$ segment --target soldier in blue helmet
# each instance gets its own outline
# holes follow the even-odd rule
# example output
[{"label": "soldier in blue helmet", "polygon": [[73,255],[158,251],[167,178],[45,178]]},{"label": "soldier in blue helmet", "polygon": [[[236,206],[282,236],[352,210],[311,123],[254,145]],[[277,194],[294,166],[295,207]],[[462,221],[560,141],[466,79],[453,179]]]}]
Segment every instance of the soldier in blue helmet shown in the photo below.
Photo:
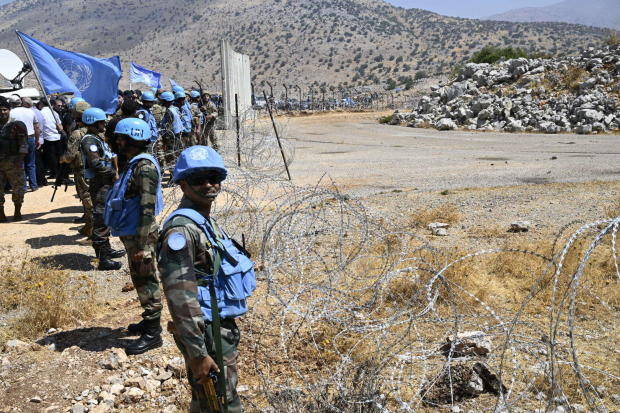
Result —
[{"label": "soldier in blue helmet", "polygon": [[155,142],[159,136],[157,124],[155,117],[153,113],[152,109],[156,101],[155,95],[151,91],[147,91],[142,94],[141,99],[142,103],[140,109],[136,110],[137,118],[142,120],[146,122],[149,126],[151,131],[151,137],[150,139],[151,143]]},{"label": "soldier in blue helmet", "polygon": [[89,190],[93,204],[93,218],[92,245],[99,260],[98,270],[118,270],[122,266],[120,262],[113,261],[113,258],[119,258],[125,255],[125,251],[113,250],[110,244],[110,228],[105,224],[104,219],[105,204],[108,192],[117,177],[117,171],[114,167],[113,160],[116,156],[106,142],[103,133],[105,132],[107,116],[101,109],[92,107],[85,110],[82,116],[82,121],[86,126],[87,130],[80,143],[80,149],[84,171],[84,177],[89,181]]},{"label": "soldier in blue helmet", "polygon": [[185,147],[189,147],[195,145],[195,143],[192,134],[192,115],[191,110],[188,105],[186,101],[186,96],[185,92],[175,92],[174,96],[175,100],[174,104],[179,110],[184,129],[182,133],[182,138]]},{"label": "soldier in blue helmet", "polygon": [[220,400],[230,413],[242,412],[241,402],[236,390],[238,378],[237,369],[238,346],[241,335],[234,319],[248,312],[247,299],[253,292],[256,286],[254,266],[247,252],[230,238],[216,223],[211,215],[211,208],[221,189],[221,185],[227,174],[222,157],[212,148],[204,146],[193,146],[183,151],[178,159],[173,176],[173,181],[179,184],[183,194],[179,208],[168,217],[163,226],[158,243],[158,265],[163,286],[173,323],[172,330],[175,341],[185,360],[192,393],[190,412],[211,412],[209,400],[203,385],[217,375],[218,394],[225,397]]},{"label": "soldier in blue helmet", "polygon": [[173,163],[177,154],[173,152],[181,145],[181,136],[184,131],[184,126],[182,120],[181,113],[178,107],[174,105],[175,98],[172,92],[167,91],[160,94],[160,101],[166,111],[159,126],[161,131],[163,148],[165,155],[165,162],[169,164]]},{"label": "soldier in blue helmet", "polygon": [[119,236],[125,247],[128,257],[131,278],[143,310],[141,322],[128,326],[129,334],[140,334],[139,338],[127,346],[125,350],[127,354],[140,354],[162,345],[160,321],[162,307],[160,288],[156,273],[155,258],[158,233],[158,225],[155,218],[163,209],[163,199],[161,185],[161,169],[156,159],[146,152],[151,138],[151,127],[139,118],[126,118],[119,121],[115,128],[116,139],[119,149],[128,160],[127,164],[120,177],[111,189],[107,198],[105,210],[105,222],[111,229],[112,235]]}]

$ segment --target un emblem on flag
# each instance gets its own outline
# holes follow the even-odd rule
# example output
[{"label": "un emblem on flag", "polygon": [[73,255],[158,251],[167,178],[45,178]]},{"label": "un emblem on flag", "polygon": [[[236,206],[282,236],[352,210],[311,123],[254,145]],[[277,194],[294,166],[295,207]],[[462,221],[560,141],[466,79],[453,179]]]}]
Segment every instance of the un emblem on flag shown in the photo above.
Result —
[{"label": "un emblem on flag", "polygon": [[56,61],[65,74],[66,74],[80,91],[83,92],[91,86],[93,77],[92,66],[87,62],[80,62],[70,59],[64,58],[62,59],[56,59]]}]

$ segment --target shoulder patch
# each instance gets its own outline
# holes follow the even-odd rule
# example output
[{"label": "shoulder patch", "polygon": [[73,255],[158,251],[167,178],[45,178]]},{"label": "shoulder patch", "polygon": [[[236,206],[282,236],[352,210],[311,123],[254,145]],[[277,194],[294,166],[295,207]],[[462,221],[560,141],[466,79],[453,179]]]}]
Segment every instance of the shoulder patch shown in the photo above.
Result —
[{"label": "shoulder patch", "polygon": [[183,249],[187,245],[187,241],[185,235],[179,232],[174,232],[168,236],[167,241],[169,248],[174,251],[179,251]]},{"label": "shoulder patch", "polygon": [[97,152],[98,150],[97,146],[95,144],[91,144],[93,145],[90,145],[89,150],[92,152]]}]

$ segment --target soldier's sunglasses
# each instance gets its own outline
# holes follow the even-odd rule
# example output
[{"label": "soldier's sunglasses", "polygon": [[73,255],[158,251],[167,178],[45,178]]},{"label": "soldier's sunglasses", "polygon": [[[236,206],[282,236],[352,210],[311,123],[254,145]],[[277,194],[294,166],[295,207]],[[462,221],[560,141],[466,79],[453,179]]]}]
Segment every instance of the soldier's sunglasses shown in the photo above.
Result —
[{"label": "soldier's sunglasses", "polygon": [[213,185],[221,183],[223,180],[222,175],[215,172],[209,173],[203,173],[195,175],[190,176],[186,178],[187,183],[192,186],[196,186],[203,185],[207,182]]}]

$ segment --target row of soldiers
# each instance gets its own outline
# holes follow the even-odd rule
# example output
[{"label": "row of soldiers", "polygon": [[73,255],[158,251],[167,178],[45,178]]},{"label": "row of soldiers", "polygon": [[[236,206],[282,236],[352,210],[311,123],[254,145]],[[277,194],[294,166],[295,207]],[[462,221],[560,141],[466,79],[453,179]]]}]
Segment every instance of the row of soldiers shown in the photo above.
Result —
[{"label": "row of soldiers", "polygon": [[[90,223],[92,245],[99,260],[98,268],[102,270],[119,270],[122,264],[113,260],[127,255],[132,283],[135,287],[143,310],[141,322],[127,326],[127,334],[140,336],[126,347],[127,354],[138,355],[162,345],[161,311],[162,305],[160,286],[157,274],[158,267],[172,320],[167,326],[185,359],[192,393],[191,412],[242,411],[241,402],[236,391],[238,346],[241,334],[234,320],[248,311],[246,300],[256,288],[254,265],[245,249],[230,238],[211,216],[211,208],[228,174],[223,159],[213,147],[192,144],[201,136],[170,128],[166,121],[182,111],[181,93],[176,91],[176,110],[166,103],[170,92],[158,93],[164,113],[156,128],[159,138],[154,138],[153,117],[157,121],[155,103],[149,107],[149,93],[143,93],[140,107],[130,117],[127,110],[136,105],[125,99],[120,113],[110,119],[101,109],[89,106],[84,100],[75,99],[71,103],[76,123],[61,161],[73,169],[77,191],[88,217],[86,227]],[[161,232],[155,217],[163,210],[162,169],[153,149],[166,133],[190,146],[182,151],[176,162],[170,181],[179,185],[184,195],[178,208],[165,220]],[[8,122],[8,107],[0,98],[0,145],[7,144],[13,157],[7,160],[0,157],[0,175],[6,162],[22,162],[25,148],[26,128],[19,122]],[[110,236],[119,236],[125,250],[114,250],[110,244]]]},{"label": "row of soldiers", "polygon": [[[149,151],[156,155],[164,169],[173,162],[175,153],[179,153],[182,148],[194,145],[210,145],[217,150],[218,146],[215,130],[215,125],[218,115],[218,110],[207,93],[202,94],[196,90],[191,90],[188,97],[182,87],[175,86],[172,92],[159,89],[136,94],[132,90],[119,94],[119,108],[106,125],[102,133],[105,140],[114,153],[118,153],[114,131],[116,124],[123,119],[135,117],[144,121],[149,125],[151,136],[149,143]],[[99,270],[116,269],[117,265],[110,260],[120,254],[110,250],[107,243],[102,242],[95,230],[93,200],[88,188],[87,179],[84,175],[84,155],[79,152],[80,145],[89,127],[82,120],[83,113],[91,106],[81,98],[73,98],[68,106],[73,112],[75,126],[70,134],[66,148],[60,159],[61,164],[68,164],[75,175],[76,190],[84,208],[83,225],[78,231],[87,238],[94,238],[94,242],[103,244],[103,254],[99,262]],[[115,157],[111,159],[118,173],[119,158]],[[121,165],[124,159],[120,159]]]}]

